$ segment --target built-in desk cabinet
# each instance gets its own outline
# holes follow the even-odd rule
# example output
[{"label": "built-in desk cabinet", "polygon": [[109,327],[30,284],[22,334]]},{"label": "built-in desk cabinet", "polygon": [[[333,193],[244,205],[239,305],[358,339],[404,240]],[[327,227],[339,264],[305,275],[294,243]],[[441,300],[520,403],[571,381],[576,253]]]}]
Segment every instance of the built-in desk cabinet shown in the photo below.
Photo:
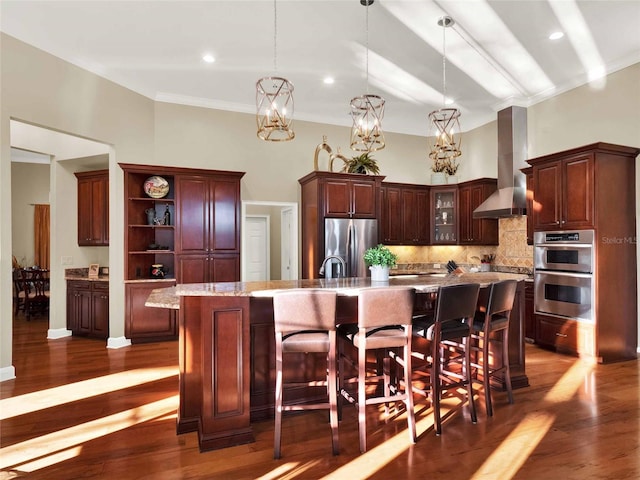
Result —
[{"label": "built-in desk cabinet", "polygon": [[109,281],[72,280],[67,280],[67,328],[75,335],[79,335],[102,339],[107,339],[109,335]]},{"label": "built-in desk cabinet", "polygon": [[[199,283],[225,281],[240,281],[240,180],[245,173],[237,172],[128,164],[120,164],[124,172],[125,208],[125,336],[135,342],[173,340],[177,338],[177,320],[175,311],[145,307],[145,302],[151,290],[181,283]],[[169,184],[169,193],[163,198],[152,198],[144,193],[144,180],[155,175],[165,178]],[[152,264],[163,264],[165,279],[150,278]],[[159,219],[158,223],[149,221],[148,215],[150,211]],[[170,222],[164,222],[164,213],[168,209]]]},{"label": "built-in desk cabinet", "polygon": [[78,240],[78,246],[109,246],[109,170],[103,170],[84,172],[78,172],[74,174],[77,178],[77,206]]},{"label": "built-in desk cabinet", "polygon": [[380,221],[380,239],[382,243],[389,245],[428,245],[430,241],[429,234],[430,200],[429,187],[425,186],[384,182],[381,187],[382,205]]},{"label": "built-in desk cabinet", "polygon": [[493,193],[497,190],[497,180],[489,178],[482,178],[475,180],[469,181],[458,184],[458,197],[459,239],[458,244],[463,245],[498,245],[499,241],[498,232],[498,219],[477,219],[473,218],[473,211]]}]

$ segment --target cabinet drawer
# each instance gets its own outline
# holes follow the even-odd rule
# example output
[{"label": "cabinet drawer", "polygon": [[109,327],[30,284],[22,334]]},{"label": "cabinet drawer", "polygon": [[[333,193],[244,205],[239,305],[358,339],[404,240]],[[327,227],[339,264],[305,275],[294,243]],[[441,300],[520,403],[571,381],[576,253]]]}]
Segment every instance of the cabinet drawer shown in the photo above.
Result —
[{"label": "cabinet drawer", "polygon": [[67,286],[68,290],[90,290],[91,288],[91,282],[87,281],[79,280],[68,280],[67,282]]},{"label": "cabinet drawer", "polygon": [[566,351],[578,354],[578,321],[567,319],[558,319],[558,318],[536,315],[537,325],[536,331],[537,337],[537,341],[541,344],[553,347],[560,351]]},{"label": "cabinet drawer", "polygon": [[109,289],[109,285],[108,281],[94,281],[93,284],[93,291],[97,291],[106,292],[108,293]]}]

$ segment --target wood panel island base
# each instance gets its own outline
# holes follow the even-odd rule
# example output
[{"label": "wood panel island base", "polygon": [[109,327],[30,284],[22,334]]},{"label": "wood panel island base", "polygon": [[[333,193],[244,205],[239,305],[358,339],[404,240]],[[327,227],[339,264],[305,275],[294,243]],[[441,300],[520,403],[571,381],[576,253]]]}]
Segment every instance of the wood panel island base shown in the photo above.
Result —
[{"label": "wood panel island base", "polygon": [[[275,370],[272,296],[277,290],[299,288],[320,288],[338,290],[337,323],[355,323],[357,314],[357,297],[360,289],[376,286],[367,278],[344,278],[289,281],[208,283],[202,284],[181,284],[174,287],[154,290],[145,304],[152,307],[179,309],[179,406],[177,418],[177,434],[197,431],[200,451],[224,448],[254,441],[251,422],[273,418]],[[391,286],[412,286],[417,292],[416,311],[428,310],[439,285],[473,282],[485,287],[496,281],[515,278],[519,281],[518,293],[510,321],[509,358],[513,388],[521,388],[529,385],[525,370],[524,345],[524,275],[496,273],[477,273],[443,278],[426,277],[410,278],[392,278],[387,284]],[[312,355],[300,354],[300,362],[288,363],[299,367],[283,373],[290,378],[298,377],[303,382],[317,373],[324,374],[323,360],[316,363]],[[295,400],[302,402],[311,400],[320,395],[321,391],[308,387],[293,393]],[[505,388],[498,383],[496,388]]]}]

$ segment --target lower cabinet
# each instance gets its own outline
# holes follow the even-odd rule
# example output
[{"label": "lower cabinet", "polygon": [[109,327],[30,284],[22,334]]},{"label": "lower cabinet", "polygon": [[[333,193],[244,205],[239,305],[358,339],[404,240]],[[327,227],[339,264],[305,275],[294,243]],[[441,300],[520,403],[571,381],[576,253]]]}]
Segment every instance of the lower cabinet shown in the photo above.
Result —
[{"label": "lower cabinet", "polygon": [[240,277],[240,256],[237,254],[190,254],[177,256],[177,270],[176,275],[180,283],[233,282],[239,281]]},{"label": "lower cabinet", "polygon": [[173,309],[166,309],[146,307],[145,303],[151,291],[155,289],[175,286],[175,280],[157,280],[159,281],[133,282],[125,284],[125,337],[135,343],[175,340],[178,338],[177,311]]},{"label": "lower cabinet", "polygon": [[525,281],[525,291],[524,302],[525,306],[524,319],[524,328],[525,340],[529,342],[534,342],[536,338],[536,324],[534,312],[534,285],[533,281]]},{"label": "lower cabinet", "polygon": [[571,319],[567,319],[539,314],[535,314],[536,326],[536,341],[539,345],[548,347],[560,352],[574,355],[591,357],[595,356],[594,327],[592,324]]},{"label": "lower cabinet", "polygon": [[75,335],[81,335],[103,339],[107,339],[109,335],[109,281],[67,280],[67,327]]}]

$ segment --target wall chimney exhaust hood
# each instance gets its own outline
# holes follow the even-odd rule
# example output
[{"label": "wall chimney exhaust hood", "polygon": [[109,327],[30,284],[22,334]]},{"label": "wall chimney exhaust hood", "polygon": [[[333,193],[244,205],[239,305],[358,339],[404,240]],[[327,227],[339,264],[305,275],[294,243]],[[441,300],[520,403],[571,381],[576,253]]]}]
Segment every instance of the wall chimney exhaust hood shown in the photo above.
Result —
[{"label": "wall chimney exhaust hood", "polygon": [[525,162],[527,158],[527,110],[523,107],[512,106],[497,113],[498,159],[498,175],[497,184],[498,190],[494,193],[473,212],[473,219],[509,217],[522,215],[526,214],[526,177],[519,169],[529,166]]}]

